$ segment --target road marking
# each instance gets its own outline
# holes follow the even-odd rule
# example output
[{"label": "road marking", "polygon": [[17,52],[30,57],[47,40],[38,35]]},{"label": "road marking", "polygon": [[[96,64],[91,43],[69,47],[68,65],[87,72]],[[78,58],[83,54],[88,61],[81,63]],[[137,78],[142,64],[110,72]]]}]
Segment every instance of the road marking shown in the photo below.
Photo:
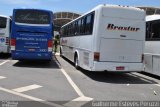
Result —
[{"label": "road marking", "polygon": [[1,76],[0,75],[0,79],[3,79],[7,77]]},{"label": "road marking", "polygon": [[[160,87],[160,83],[157,81],[156,80],[156,79],[147,75],[136,73],[135,72],[132,76],[134,75],[135,76],[141,79],[142,80],[143,80],[152,84],[156,86]],[[158,83],[154,84],[154,81]],[[141,77],[140,78],[140,76],[141,76]],[[143,78],[142,79],[142,77],[143,77]],[[147,79],[146,80],[146,78],[147,78]],[[150,80],[150,81],[149,82],[149,80]]]},{"label": "road marking", "polygon": [[83,97],[78,97],[78,98],[71,100],[74,101],[89,101],[93,100],[93,98],[82,96]]},{"label": "road marking", "polygon": [[5,60],[4,62],[0,63],[0,66],[10,61],[11,60]]},{"label": "road marking", "polygon": [[78,87],[73,81],[69,75],[67,74],[65,70],[61,68],[62,73],[64,74],[68,81],[77,93],[80,97],[84,96],[84,95],[80,89]]},{"label": "road marking", "polygon": [[130,74],[127,74],[132,76],[140,79],[151,84],[153,84],[151,77],[150,79],[147,79],[148,77],[144,75],[138,74],[140,73],[134,73]]},{"label": "road marking", "polygon": [[[77,98],[65,104],[64,105],[64,106],[73,107],[80,107],[86,103],[86,102],[89,103],[87,102],[93,100],[93,98],[87,97],[86,97],[76,84],[74,82],[64,69],[61,67],[57,59],[55,61],[59,67],[61,71],[65,76],[70,84],[76,92],[80,97]],[[80,101],[82,102],[77,105],[76,103],[78,103],[75,101]],[[82,103],[83,100],[85,103]]]},{"label": "road marking", "polygon": [[160,87],[160,84],[155,84],[155,85]]},{"label": "road marking", "polygon": [[61,54],[56,52],[55,56],[56,55],[59,56]]},{"label": "road marking", "polygon": [[43,87],[42,86],[34,84],[32,85],[27,86],[14,89],[11,90],[18,92],[23,92],[35,89],[39,88]]},{"label": "road marking", "polygon": [[42,99],[41,99],[27,95],[13,91],[5,88],[0,87],[0,90],[5,92],[13,94],[21,97],[29,99],[35,101],[45,104],[56,107],[65,107],[54,103],[49,102]]},{"label": "road marking", "polygon": [[139,77],[139,79],[140,79],[151,84],[153,84],[153,82],[143,78]]},{"label": "road marking", "polygon": [[64,106],[71,107],[80,107],[87,103],[88,103],[88,102],[93,100],[93,98],[88,98],[90,97],[81,96],[83,97],[79,97],[75,99],[74,99],[71,101],[65,104],[64,105]]}]

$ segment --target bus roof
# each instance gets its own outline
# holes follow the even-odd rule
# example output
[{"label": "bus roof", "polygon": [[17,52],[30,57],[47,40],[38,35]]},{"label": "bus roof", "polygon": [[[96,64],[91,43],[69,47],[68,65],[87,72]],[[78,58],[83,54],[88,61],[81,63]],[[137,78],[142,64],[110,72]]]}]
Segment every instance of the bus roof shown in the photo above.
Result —
[{"label": "bus roof", "polygon": [[108,7],[109,8],[113,7],[111,8],[118,8],[116,9],[120,8],[123,8],[124,10],[124,8],[132,10],[143,11],[143,9],[138,8],[130,6],[125,6],[119,5],[105,4],[101,4],[92,9],[93,10],[94,10],[98,9],[102,7],[106,7],[107,8]]},{"label": "bus roof", "polygon": [[12,19],[8,16],[2,15],[0,15],[0,16],[1,17]]},{"label": "bus roof", "polygon": [[160,15],[149,15],[147,16],[146,17],[146,21],[160,20],[158,19],[160,19]]},{"label": "bus roof", "polygon": [[139,12],[144,12],[144,10],[142,9],[130,6],[125,6],[117,5],[105,4],[101,4],[97,6],[91,10],[85,13],[79,17],[62,26],[62,27],[69,24],[74,21],[86,15],[87,14],[96,10],[98,10],[102,8],[109,8],[120,9],[133,10]]}]

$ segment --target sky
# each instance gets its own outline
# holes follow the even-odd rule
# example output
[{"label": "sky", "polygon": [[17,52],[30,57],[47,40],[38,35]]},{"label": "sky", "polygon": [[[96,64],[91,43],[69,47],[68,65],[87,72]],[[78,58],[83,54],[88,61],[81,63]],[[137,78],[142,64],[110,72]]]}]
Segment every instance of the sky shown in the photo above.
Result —
[{"label": "sky", "polygon": [[10,15],[8,16],[12,15],[13,9],[16,8],[28,8],[43,9],[50,10],[54,12],[54,13],[56,12],[65,11],[74,12],[82,14],[90,10],[96,6],[100,4],[112,4],[119,5],[136,6],[147,6],[156,7],[160,7],[160,0],[0,0],[0,15]]}]

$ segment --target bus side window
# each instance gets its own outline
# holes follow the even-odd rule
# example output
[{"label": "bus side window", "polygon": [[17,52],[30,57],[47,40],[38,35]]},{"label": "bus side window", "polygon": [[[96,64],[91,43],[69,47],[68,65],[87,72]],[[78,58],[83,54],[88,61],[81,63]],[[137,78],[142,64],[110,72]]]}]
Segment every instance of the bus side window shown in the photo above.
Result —
[{"label": "bus side window", "polygon": [[79,19],[78,22],[77,35],[80,35],[80,32],[81,28],[80,30],[81,26],[81,19]]},{"label": "bus side window", "polygon": [[146,40],[149,40],[150,38],[150,31],[151,33],[150,28],[150,23],[148,21],[146,24]]},{"label": "bus side window", "polygon": [[156,40],[160,40],[160,30],[159,32],[160,28],[160,22],[159,21],[155,21],[157,22],[153,23],[152,31],[154,32],[152,32],[153,38],[155,38]]},{"label": "bus side window", "polygon": [[69,26],[66,26],[66,38],[69,34]]},{"label": "bus side window", "polygon": [[84,26],[84,18],[82,18],[81,21],[80,31],[80,35],[83,35],[83,32],[84,28],[83,30]]},{"label": "bus side window", "polygon": [[76,36],[78,33],[78,21],[76,21],[74,27],[74,35]]},{"label": "bus side window", "polygon": [[85,30],[86,28],[85,33],[88,34],[92,34],[93,26],[94,17],[94,13],[90,13],[92,14],[87,15],[86,19],[86,23]]},{"label": "bus side window", "polygon": [[65,38],[67,35],[67,27],[64,27],[63,33],[62,33]]},{"label": "bus side window", "polygon": [[93,33],[93,29],[94,23],[94,18],[95,12],[92,12],[91,16],[91,20],[90,31],[91,35]]},{"label": "bus side window", "polygon": [[146,39],[147,41],[154,40],[155,39],[155,35],[153,29],[153,25],[152,20],[151,22],[147,22],[146,25]]},{"label": "bus side window", "polygon": [[147,22],[146,25],[146,40],[149,41],[155,41],[160,40],[160,22],[158,21],[153,21],[155,22],[151,21],[149,22]]},{"label": "bus side window", "polygon": [[85,35],[85,31],[86,21],[86,17],[82,17],[81,20],[80,33],[81,35]]},{"label": "bus side window", "polygon": [[71,25],[71,36],[74,36],[74,31],[75,23],[74,21]]},{"label": "bus side window", "polygon": [[90,34],[91,24],[91,14],[87,15],[86,19],[86,23],[85,34]]}]

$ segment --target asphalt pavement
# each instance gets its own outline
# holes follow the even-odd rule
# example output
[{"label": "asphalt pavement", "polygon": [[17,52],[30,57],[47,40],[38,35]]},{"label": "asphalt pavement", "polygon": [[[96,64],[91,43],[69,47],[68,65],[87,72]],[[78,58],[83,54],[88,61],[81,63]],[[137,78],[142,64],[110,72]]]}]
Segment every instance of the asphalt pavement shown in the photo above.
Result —
[{"label": "asphalt pavement", "polygon": [[[160,101],[160,79],[153,77],[149,75],[138,73],[122,73],[100,72],[93,72],[87,71],[82,69],[78,70],[74,68],[73,63],[64,58],[62,58],[58,55],[56,55],[56,59],[53,55],[53,59],[51,62],[39,61],[20,61],[11,59],[10,55],[6,55],[2,54],[4,55],[0,55],[0,101],[18,101],[19,105],[23,103],[27,103],[29,104],[32,102],[33,105],[46,107],[49,106],[68,106],[66,107],[74,106],[72,107],[79,106],[85,106],[88,102],[99,101]],[[90,106],[94,106],[93,103],[90,103]]]}]

